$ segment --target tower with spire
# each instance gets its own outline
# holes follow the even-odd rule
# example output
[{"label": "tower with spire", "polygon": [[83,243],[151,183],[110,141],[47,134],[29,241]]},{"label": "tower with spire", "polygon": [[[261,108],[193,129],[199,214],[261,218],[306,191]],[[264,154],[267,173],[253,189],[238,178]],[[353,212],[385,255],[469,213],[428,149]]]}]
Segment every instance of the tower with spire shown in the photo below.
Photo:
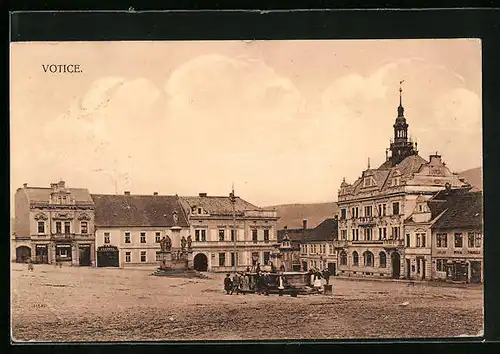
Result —
[{"label": "tower with spire", "polygon": [[404,108],[402,104],[402,89],[401,85],[404,81],[403,79],[400,83],[399,94],[400,92],[400,99],[398,109],[398,115],[393,126],[394,130],[394,138],[390,145],[391,156],[388,160],[392,162],[393,166],[399,163],[408,156],[415,155],[417,152],[414,147],[413,142],[409,141],[408,136],[408,125],[405,118],[404,113]]}]

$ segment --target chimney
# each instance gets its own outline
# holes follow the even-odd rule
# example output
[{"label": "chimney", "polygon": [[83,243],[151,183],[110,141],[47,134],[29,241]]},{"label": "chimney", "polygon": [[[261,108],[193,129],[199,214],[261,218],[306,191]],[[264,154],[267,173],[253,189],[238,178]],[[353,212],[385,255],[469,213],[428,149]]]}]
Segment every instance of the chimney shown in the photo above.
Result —
[{"label": "chimney", "polygon": [[303,229],[307,229],[307,219],[304,219],[303,222]]},{"label": "chimney", "polygon": [[199,197],[207,197],[207,193],[199,193]]},{"label": "chimney", "polygon": [[158,196],[158,192],[154,192],[153,194],[154,196]]},{"label": "chimney", "polygon": [[284,229],[287,230],[287,226],[284,226]]},{"label": "chimney", "polygon": [[28,186],[27,182],[26,184],[25,182],[23,185],[23,188],[27,188]]},{"label": "chimney", "polygon": [[126,195],[130,195],[130,191],[125,191],[124,194]]}]

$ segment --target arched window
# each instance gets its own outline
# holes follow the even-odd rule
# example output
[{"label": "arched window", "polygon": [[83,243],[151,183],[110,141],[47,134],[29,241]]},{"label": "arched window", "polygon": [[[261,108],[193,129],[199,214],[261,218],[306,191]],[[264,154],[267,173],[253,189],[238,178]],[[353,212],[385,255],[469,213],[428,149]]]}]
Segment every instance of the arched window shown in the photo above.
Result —
[{"label": "arched window", "polygon": [[381,268],[385,268],[386,266],[386,256],[385,251],[384,253],[383,251],[379,253],[379,260],[380,266]]},{"label": "arched window", "polygon": [[347,265],[347,255],[345,251],[341,251],[340,256],[340,265]]},{"label": "arched window", "polygon": [[359,262],[359,259],[358,254],[355,250],[352,255],[353,257],[353,264],[354,266],[358,266]]},{"label": "arched window", "polygon": [[364,261],[364,265],[368,267],[373,267],[374,261],[374,257],[372,252],[368,251],[367,251],[363,253]]}]

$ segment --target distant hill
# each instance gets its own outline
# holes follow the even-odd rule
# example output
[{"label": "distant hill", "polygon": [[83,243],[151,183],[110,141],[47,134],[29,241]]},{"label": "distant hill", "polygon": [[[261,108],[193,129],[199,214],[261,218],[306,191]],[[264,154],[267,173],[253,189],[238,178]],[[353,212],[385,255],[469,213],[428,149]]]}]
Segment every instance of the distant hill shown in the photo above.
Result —
[{"label": "distant hill", "polygon": [[328,218],[332,218],[336,215],[338,207],[334,201],[327,203],[294,204],[277,205],[268,207],[271,208],[276,208],[279,218],[277,225],[278,229],[282,229],[285,225],[289,228],[300,228],[304,219],[307,219],[307,224],[308,228],[312,228],[318,225],[324,220]]},{"label": "distant hill", "polygon": [[482,175],[482,167],[479,167],[471,169],[459,173],[460,176],[466,179],[468,183],[469,183],[474,187],[473,190],[475,191],[479,190],[483,190]]},{"label": "distant hill", "polygon": [[[325,219],[334,217],[336,215],[338,208],[335,201],[327,203],[292,204],[269,206],[276,209],[280,218],[277,225],[279,230],[286,226],[289,228],[298,228],[302,227],[302,219],[308,219],[308,228],[312,228],[316,226]],[[460,176],[465,178],[473,187],[474,191],[483,189],[482,180],[482,167],[478,167],[458,173]]]}]

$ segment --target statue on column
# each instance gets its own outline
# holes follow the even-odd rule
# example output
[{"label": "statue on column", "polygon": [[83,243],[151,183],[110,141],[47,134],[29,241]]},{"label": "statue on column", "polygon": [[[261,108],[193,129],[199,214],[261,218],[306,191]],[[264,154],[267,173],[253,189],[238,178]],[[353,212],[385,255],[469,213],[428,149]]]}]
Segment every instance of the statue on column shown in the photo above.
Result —
[{"label": "statue on column", "polygon": [[187,245],[188,251],[191,251],[192,247],[192,239],[190,234],[187,238]]},{"label": "statue on column", "polygon": [[181,239],[181,248],[182,252],[184,252],[186,247],[186,242],[187,244],[186,238],[183,236]]},{"label": "statue on column", "polygon": [[160,241],[160,244],[162,252],[167,252],[171,250],[171,245],[172,247],[171,240],[168,235],[166,237],[162,237],[164,238]]}]

